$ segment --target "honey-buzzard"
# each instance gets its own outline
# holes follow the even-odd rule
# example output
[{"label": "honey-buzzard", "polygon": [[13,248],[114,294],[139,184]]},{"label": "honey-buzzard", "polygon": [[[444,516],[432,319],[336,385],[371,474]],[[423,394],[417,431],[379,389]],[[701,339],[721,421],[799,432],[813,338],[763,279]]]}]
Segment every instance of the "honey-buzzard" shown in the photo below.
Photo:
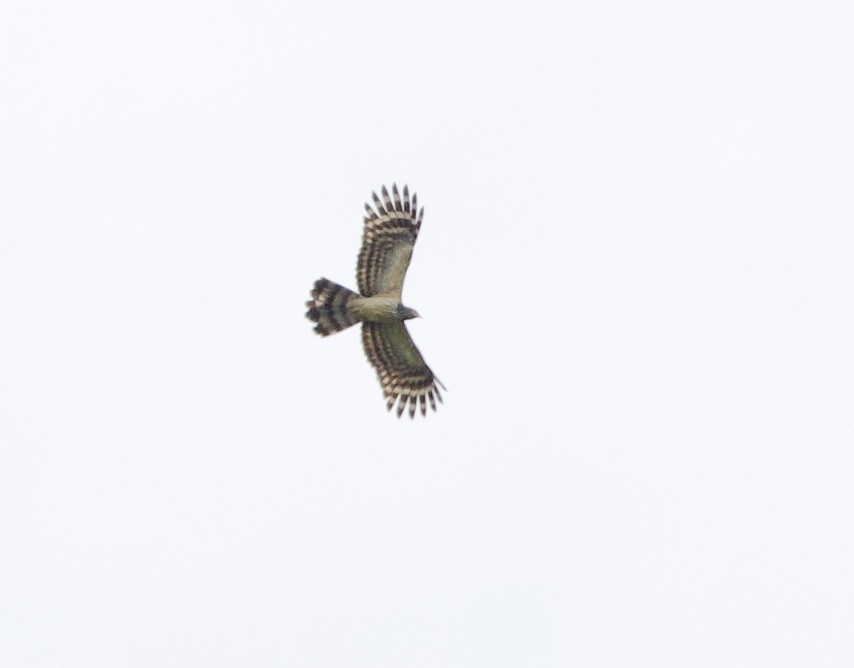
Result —
[{"label": "honey-buzzard", "polygon": [[382,199],[372,192],[375,209],[365,203],[363,240],[357,263],[358,294],[325,278],[317,279],[311,292],[312,300],[307,302],[307,317],[316,323],[314,330],[323,337],[342,330],[358,322],[362,322],[362,341],[368,359],[376,370],[389,410],[397,403],[397,416],[401,416],[408,404],[410,417],[414,417],[417,406],[425,416],[427,402],[436,411],[436,399],[442,401],[438,386],[444,387],[426,364],[407,331],[404,320],[419,317],[416,311],[403,305],[401,301],[402,286],[425,210],[417,211],[417,197],[414,193],[410,202],[408,187],[404,185],[402,198],[394,184],[391,198],[385,186],[381,188]]}]

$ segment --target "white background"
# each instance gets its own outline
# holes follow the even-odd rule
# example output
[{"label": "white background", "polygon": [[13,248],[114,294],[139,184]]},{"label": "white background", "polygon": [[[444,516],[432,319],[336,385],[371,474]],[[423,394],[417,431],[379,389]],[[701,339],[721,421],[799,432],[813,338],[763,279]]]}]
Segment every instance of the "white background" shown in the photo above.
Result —
[{"label": "white background", "polygon": [[[3,3],[0,25],[0,665],[14,667],[259,666],[854,666],[854,426],[854,271],[854,131],[852,18],[845,2],[533,2],[520,3],[281,2]],[[303,316],[310,285],[322,275],[354,288],[363,201],[392,180],[416,189],[427,211],[403,298],[424,316],[408,325],[423,355],[449,389],[438,413],[412,421],[388,415],[356,329],[322,340]]]}]

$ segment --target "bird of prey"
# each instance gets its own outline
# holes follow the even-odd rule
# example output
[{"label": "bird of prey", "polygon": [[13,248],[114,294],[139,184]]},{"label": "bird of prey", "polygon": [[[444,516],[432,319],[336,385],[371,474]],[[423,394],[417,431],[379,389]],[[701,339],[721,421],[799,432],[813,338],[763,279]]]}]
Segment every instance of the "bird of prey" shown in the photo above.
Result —
[{"label": "bird of prey", "polygon": [[397,401],[397,416],[401,416],[408,404],[409,415],[413,419],[417,408],[426,416],[426,402],[436,411],[436,399],[442,401],[438,386],[444,387],[426,364],[407,331],[404,320],[419,317],[416,311],[403,305],[401,301],[402,286],[425,210],[417,211],[417,197],[414,193],[410,202],[408,186],[404,186],[402,200],[397,185],[393,185],[391,198],[384,185],[381,190],[382,199],[374,192],[372,196],[375,209],[365,203],[363,240],[357,263],[357,293],[324,278],[317,280],[313,286],[306,316],[317,325],[313,328],[320,336],[327,336],[361,322],[363,346],[369,361],[375,369],[390,412]]}]

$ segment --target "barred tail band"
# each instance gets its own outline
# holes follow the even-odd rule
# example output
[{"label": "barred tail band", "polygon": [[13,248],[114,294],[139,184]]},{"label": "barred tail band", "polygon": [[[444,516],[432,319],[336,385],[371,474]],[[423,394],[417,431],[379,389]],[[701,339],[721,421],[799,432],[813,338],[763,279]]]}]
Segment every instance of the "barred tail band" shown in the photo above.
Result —
[{"label": "barred tail band", "polygon": [[307,318],[316,323],[315,330],[318,334],[325,336],[342,330],[360,321],[353,314],[348,305],[358,294],[344,287],[325,278],[321,278],[315,282],[311,295],[313,299],[306,303],[308,310],[306,314]]}]

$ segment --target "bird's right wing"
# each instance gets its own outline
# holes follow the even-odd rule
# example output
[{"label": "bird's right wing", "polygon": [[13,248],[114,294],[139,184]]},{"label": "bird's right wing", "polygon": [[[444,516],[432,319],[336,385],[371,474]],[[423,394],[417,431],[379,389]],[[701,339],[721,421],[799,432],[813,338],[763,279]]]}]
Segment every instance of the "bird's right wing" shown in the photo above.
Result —
[{"label": "bird's right wing", "polygon": [[410,204],[408,187],[404,185],[402,201],[397,186],[393,185],[391,198],[386,188],[382,187],[382,202],[375,192],[372,196],[376,210],[365,204],[367,214],[364,219],[364,233],[357,266],[357,278],[359,290],[364,297],[385,294],[400,298],[404,279],[423,217],[424,209],[417,211],[417,197],[414,193]]}]

